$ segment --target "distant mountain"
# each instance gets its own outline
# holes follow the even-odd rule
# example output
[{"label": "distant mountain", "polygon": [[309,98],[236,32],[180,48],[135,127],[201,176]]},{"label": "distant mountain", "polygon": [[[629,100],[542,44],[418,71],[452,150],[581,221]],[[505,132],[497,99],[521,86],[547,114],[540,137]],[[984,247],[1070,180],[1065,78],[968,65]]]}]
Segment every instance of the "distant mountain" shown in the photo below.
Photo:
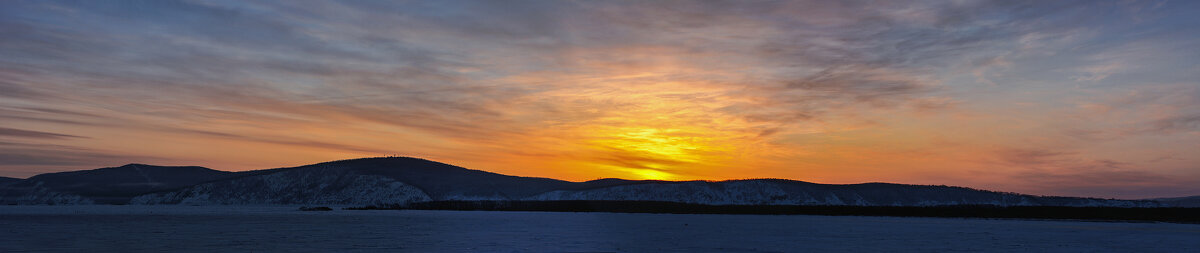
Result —
[{"label": "distant mountain", "polygon": [[821,184],[778,179],[758,179],[711,182],[701,181],[677,182],[651,182],[586,190],[563,190],[550,192],[536,196],[529,200],[623,200],[679,202],[693,204],[724,205],[841,205],[864,206],[921,206],[966,205],[1031,206],[1103,206],[1134,207],[1157,206],[1151,201],[1113,200],[1092,198],[1046,197],[978,190],[961,187],[912,185],[877,183],[842,185]]},{"label": "distant mountain", "polygon": [[1170,206],[1179,207],[1200,207],[1200,196],[1191,196],[1187,197],[1165,198],[1151,199]]},{"label": "distant mountain", "polygon": [[16,182],[22,180],[18,178],[2,177],[0,177],[0,186],[2,186],[6,184]]},{"label": "distant mountain", "polygon": [[615,180],[603,180],[596,183],[576,183],[552,179],[511,176],[464,168],[421,159],[396,157],[392,158],[371,158],[337,161],[290,168],[273,169],[270,173],[202,184],[182,190],[149,194],[133,199],[132,204],[360,204],[381,205],[436,200],[516,200],[555,190],[614,185],[637,181]]},{"label": "distant mountain", "polygon": [[1162,205],[1155,201],[1035,196],[978,190],[960,187],[909,185],[879,183],[832,185],[777,179],[715,181],[639,181],[616,179],[604,179],[585,182],[571,182],[545,178],[511,176],[476,170],[416,158],[388,157],[345,160],[295,167],[241,172],[223,172],[197,167],[163,167],[133,164],[115,168],[45,174],[0,186],[0,202],[27,204],[84,204],[88,203],[145,204],[265,204],[400,205],[417,202],[455,200],[515,200],[538,201],[572,200],[658,201],[713,205],[833,205],[878,206],[994,205],[1003,206],[1088,206],[1153,207]]},{"label": "distant mountain", "polygon": [[4,185],[0,190],[0,202],[8,204],[126,204],[132,197],[151,192],[183,188],[201,183],[235,177],[239,173],[220,171],[196,166],[180,167],[156,166],[140,164],[130,164],[125,166],[77,171],[42,174],[26,179]]}]

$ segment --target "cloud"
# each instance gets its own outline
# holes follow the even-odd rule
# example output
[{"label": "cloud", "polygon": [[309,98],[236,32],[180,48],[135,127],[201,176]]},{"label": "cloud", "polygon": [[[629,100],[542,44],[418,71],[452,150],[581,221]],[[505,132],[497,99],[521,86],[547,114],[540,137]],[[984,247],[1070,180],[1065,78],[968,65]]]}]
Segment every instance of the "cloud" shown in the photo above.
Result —
[{"label": "cloud", "polygon": [[1180,132],[1192,132],[1200,130],[1200,114],[1195,114],[1191,115],[1178,115],[1152,121],[1147,130],[1150,131],[1166,134]]},{"label": "cloud", "polygon": [[65,166],[74,165],[97,166],[103,164],[123,164],[137,161],[162,160],[139,156],[117,155],[101,151],[63,145],[31,144],[0,141],[0,168],[11,169],[26,166]]},{"label": "cloud", "polygon": [[1013,179],[1032,186],[1037,192],[1047,192],[1059,195],[1076,196],[1099,196],[1113,198],[1139,198],[1160,197],[1191,194],[1200,189],[1195,186],[1195,179],[1175,177],[1155,172],[1151,170],[1109,160],[1097,160],[1068,166],[1042,170],[1034,170],[1016,174]]},{"label": "cloud", "polygon": [[1009,185],[1024,188],[1026,192],[1041,194],[1079,196],[1097,196],[1123,198],[1141,198],[1171,195],[1157,192],[1169,191],[1173,194],[1197,189],[1189,183],[1192,179],[1184,177],[1175,177],[1143,167],[1140,163],[1132,163],[1109,159],[1092,159],[1087,155],[1076,152],[1058,151],[1034,148],[1000,150],[995,153],[1002,167],[1008,167]]},{"label": "cloud", "polygon": [[1103,80],[1114,74],[1124,70],[1126,66],[1119,62],[1109,62],[1106,63],[1082,67],[1077,70],[1080,74],[1072,77],[1072,80],[1084,82],[1094,82]]},{"label": "cloud", "polygon": [[931,88],[929,84],[910,77],[876,70],[856,69],[841,70],[835,69],[827,69],[787,84],[787,88],[799,89],[818,97],[825,96],[842,96],[865,102],[872,102],[894,97],[903,97],[926,92]]},{"label": "cloud", "polygon": [[[897,10],[855,2],[835,4],[807,3],[643,3],[628,5],[604,3],[518,3],[499,6],[486,2],[422,4],[330,3],[302,6],[251,3],[231,4],[165,1],[130,4],[92,3],[64,5],[81,18],[112,22],[97,29],[62,27],[43,29],[44,24],[9,19],[4,23],[24,31],[4,43],[31,48],[49,46],[48,51],[22,50],[19,58],[40,60],[41,64],[9,64],[15,67],[56,70],[55,75],[68,78],[54,84],[60,87],[91,86],[91,99],[169,101],[218,106],[227,111],[279,110],[289,114],[312,113],[366,115],[365,119],[450,134],[478,137],[469,121],[523,128],[493,111],[552,90],[580,88],[568,81],[546,85],[505,84],[493,81],[550,71],[581,73],[566,78],[589,78],[610,73],[578,68],[625,66],[637,68],[660,63],[662,54],[683,58],[679,69],[696,71],[656,74],[661,78],[684,80],[731,78],[725,89],[735,90],[743,76],[701,71],[745,67],[749,64],[784,64],[782,69],[765,68],[770,75],[750,83],[752,92],[725,95],[766,101],[735,108],[765,108],[735,113],[754,121],[779,118],[785,125],[853,108],[854,102],[888,107],[912,101],[916,103],[939,88],[927,68],[942,65],[947,57],[985,46],[1013,33],[1010,24],[962,18],[1025,8],[994,3],[960,6],[935,4]],[[121,18],[153,9],[153,15],[135,19]],[[804,92],[778,92],[778,79],[788,88]],[[810,16],[822,13],[851,14],[815,19]],[[768,18],[749,18],[748,14],[766,14]],[[638,48],[672,48],[645,52]],[[252,100],[273,101],[279,106]]]},{"label": "cloud", "polygon": [[1077,110],[1071,112],[1076,120],[1085,120],[1089,124],[1075,124],[1079,128],[1088,129],[1073,129],[1077,133],[1088,133],[1087,136],[1099,137],[1099,139],[1132,138],[1150,135],[1167,135],[1197,131],[1200,115],[1200,91],[1194,84],[1180,83],[1120,90],[1102,96],[1092,97],[1077,103]]},{"label": "cloud", "polygon": [[37,131],[17,129],[10,128],[0,127],[0,136],[11,137],[29,138],[44,139],[54,139],[77,138],[87,138],[85,137],[71,135]]},{"label": "cloud", "polygon": [[1006,149],[998,152],[998,158],[1003,162],[1012,165],[1026,167],[1037,167],[1051,165],[1051,166],[1075,160],[1074,156],[1078,154],[1069,152],[1040,149]]}]

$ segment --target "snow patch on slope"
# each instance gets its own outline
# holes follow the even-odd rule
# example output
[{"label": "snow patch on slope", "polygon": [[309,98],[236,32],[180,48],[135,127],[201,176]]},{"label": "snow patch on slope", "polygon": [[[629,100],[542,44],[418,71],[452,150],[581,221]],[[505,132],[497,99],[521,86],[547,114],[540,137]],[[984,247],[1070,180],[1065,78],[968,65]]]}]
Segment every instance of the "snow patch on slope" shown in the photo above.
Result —
[{"label": "snow patch on slope", "polygon": [[0,203],[5,204],[36,205],[64,205],[87,204],[95,204],[92,200],[75,194],[65,193],[52,190],[44,186],[42,182],[39,182],[31,187],[18,187],[10,185],[5,187],[0,187]]},{"label": "snow patch on slope", "polygon": [[136,197],[129,204],[190,204],[195,205],[218,204],[328,204],[380,205],[408,203],[431,200],[428,196],[418,188],[386,177],[371,175],[361,175],[328,168],[306,168],[203,184],[177,191],[148,194]]}]

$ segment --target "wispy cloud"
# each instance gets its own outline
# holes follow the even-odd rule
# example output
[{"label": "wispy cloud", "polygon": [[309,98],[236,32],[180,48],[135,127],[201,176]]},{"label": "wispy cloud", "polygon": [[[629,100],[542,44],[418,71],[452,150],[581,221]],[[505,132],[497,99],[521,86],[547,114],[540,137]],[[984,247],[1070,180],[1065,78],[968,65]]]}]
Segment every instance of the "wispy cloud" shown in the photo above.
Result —
[{"label": "wispy cloud", "polygon": [[0,127],[0,136],[5,137],[37,138],[42,139],[53,139],[76,138],[84,138],[80,136],[78,136],[46,132],[17,129]]}]

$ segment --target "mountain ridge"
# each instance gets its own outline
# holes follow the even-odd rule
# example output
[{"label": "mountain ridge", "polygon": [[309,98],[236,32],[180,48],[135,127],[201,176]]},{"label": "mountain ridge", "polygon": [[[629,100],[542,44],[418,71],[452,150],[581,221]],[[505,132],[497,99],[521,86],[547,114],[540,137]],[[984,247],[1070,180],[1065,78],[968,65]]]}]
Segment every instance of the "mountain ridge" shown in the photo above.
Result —
[{"label": "mountain ridge", "polygon": [[1178,197],[1166,198],[1158,198],[1150,199],[1158,202],[1166,204],[1171,206],[1182,207],[1200,207],[1200,194],[1195,196]]},{"label": "mountain ridge", "polygon": [[[225,179],[238,174],[237,172],[227,172],[196,166],[158,166],[134,163],[116,167],[109,167],[87,170],[48,173],[36,175],[29,178],[6,184],[0,192],[1,203],[27,203],[68,204],[77,201],[81,204],[91,203],[104,204],[123,204],[128,202],[132,197],[146,192],[177,189],[209,181]],[[41,196],[43,195],[54,195],[55,197]],[[15,198],[21,201],[10,201]]]},{"label": "mountain ridge", "polygon": [[842,205],[865,206],[928,206],[951,205],[1153,207],[1168,206],[1160,201],[1041,196],[982,190],[955,186],[913,185],[875,182],[855,184],[823,184],[784,179],[748,179],[713,181],[678,181],[632,180],[610,178],[576,182],[547,178],[514,176],[466,168],[424,159],[407,157],[374,157],[332,161],[300,166],[237,172],[220,171],[196,166],[159,166],[136,164],[97,169],[43,174],[5,184],[0,181],[0,203],[9,204],[181,204],[204,205],[273,204],[399,205],[427,201],[462,201],[467,200],[529,201],[587,200],[592,201],[658,201],[714,205]]}]

